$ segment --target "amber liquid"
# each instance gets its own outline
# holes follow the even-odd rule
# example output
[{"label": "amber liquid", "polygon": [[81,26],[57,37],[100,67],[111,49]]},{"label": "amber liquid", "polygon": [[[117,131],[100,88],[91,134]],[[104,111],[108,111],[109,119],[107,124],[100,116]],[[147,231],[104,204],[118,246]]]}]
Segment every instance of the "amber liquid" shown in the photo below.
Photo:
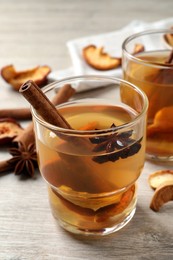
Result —
[{"label": "amber liquid", "polygon": [[[82,230],[90,232],[100,232],[108,227],[112,227],[127,217],[134,208],[136,203],[135,182],[139,176],[143,167],[144,161],[144,148],[145,138],[142,139],[140,150],[135,154],[124,159],[120,158],[114,162],[109,161],[102,163],[95,162],[93,159],[96,155],[98,158],[105,155],[105,151],[99,152],[94,152],[92,148],[96,145],[91,143],[88,137],[79,138],[59,136],[47,129],[42,129],[37,140],[37,146],[40,169],[43,177],[48,183],[49,196],[53,214],[64,227],[69,226],[77,230]],[[88,106],[73,107],[61,109],[61,112],[74,129],[82,129],[89,125],[94,125],[93,127],[99,129],[109,128],[112,124],[119,125],[130,121],[135,116],[134,112],[120,107],[106,106],[96,106],[90,105]]]},{"label": "amber liquid", "polygon": [[[133,61],[129,61],[126,68],[124,68],[124,79],[134,84],[139,87],[147,94],[149,101],[148,117],[147,138],[147,153],[154,156],[162,158],[166,157],[173,156],[173,67],[167,68],[166,67],[161,69],[156,66],[150,66],[146,64],[141,64]],[[168,58],[171,52],[153,52],[148,54],[142,54],[138,55],[140,59],[154,63],[164,64]]]}]

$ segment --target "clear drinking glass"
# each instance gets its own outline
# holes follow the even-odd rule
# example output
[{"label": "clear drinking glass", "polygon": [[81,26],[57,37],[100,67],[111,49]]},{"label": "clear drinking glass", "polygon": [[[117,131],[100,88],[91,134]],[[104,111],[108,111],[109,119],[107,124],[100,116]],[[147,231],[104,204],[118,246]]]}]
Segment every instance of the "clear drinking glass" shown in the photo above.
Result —
[{"label": "clear drinking glass", "polygon": [[[83,98],[79,100],[75,97],[74,100],[57,106],[58,110],[65,118],[72,127],[72,129],[66,129],[55,126],[45,122],[32,107],[33,118],[35,126],[37,152],[40,172],[47,184],[50,203],[53,215],[59,224],[67,230],[73,233],[92,235],[105,235],[116,231],[120,229],[129,222],[135,213],[137,197],[136,188],[136,182],[143,168],[145,153],[145,137],[147,102],[147,98],[143,92],[133,85],[120,79],[97,76],[82,76],[65,79],[46,86],[43,90],[47,96],[51,99],[58,89],[65,84],[70,84],[73,86],[78,86],[82,84],[88,85],[89,87],[102,85],[106,86],[106,94],[102,95],[97,92],[96,97],[89,98]],[[86,92],[83,97],[88,97]]]},{"label": "clear drinking glass", "polygon": [[[146,31],[132,35],[125,40],[123,44],[123,59],[122,63],[124,79],[134,84],[146,93],[149,101],[147,132],[147,143],[146,145],[147,157],[152,160],[168,162],[173,161],[173,30],[153,30],[151,31]],[[137,44],[141,44],[145,47],[142,52],[135,54],[133,52],[134,46]]]}]

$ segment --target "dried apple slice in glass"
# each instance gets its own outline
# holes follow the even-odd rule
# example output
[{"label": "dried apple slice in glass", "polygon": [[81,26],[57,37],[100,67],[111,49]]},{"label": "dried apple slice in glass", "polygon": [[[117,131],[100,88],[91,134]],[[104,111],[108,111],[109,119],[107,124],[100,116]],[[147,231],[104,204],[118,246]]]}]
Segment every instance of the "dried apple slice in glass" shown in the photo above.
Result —
[{"label": "dried apple slice in glass", "polygon": [[148,137],[157,133],[168,133],[172,134],[173,130],[173,116],[172,118],[173,112],[173,106],[168,106],[170,107],[165,107],[159,110],[156,114],[154,118],[154,120],[153,124],[147,127],[147,135]]}]

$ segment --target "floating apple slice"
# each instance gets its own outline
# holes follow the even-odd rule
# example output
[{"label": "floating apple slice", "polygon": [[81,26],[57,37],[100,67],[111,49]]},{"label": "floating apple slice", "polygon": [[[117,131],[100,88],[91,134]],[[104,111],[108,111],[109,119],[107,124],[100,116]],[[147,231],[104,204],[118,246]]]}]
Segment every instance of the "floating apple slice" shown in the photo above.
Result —
[{"label": "floating apple slice", "polygon": [[172,135],[173,129],[173,120],[172,116],[173,112],[173,106],[168,106],[170,107],[165,107],[159,110],[156,114],[154,118],[154,120],[153,124],[148,126],[147,129],[147,136],[149,137],[155,135],[157,133],[171,133]]},{"label": "floating apple slice", "polygon": [[89,45],[83,49],[83,56],[86,62],[92,67],[97,70],[109,70],[114,69],[120,66],[121,64],[121,58],[113,57],[103,51],[104,48],[102,47],[97,47],[94,45]]},{"label": "floating apple slice", "polygon": [[22,71],[16,71],[13,65],[10,65],[3,67],[1,71],[1,75],[5,81],[11,85],[14,89],[14,90],[18,91],[21,85],[28,80],[32,80],[40,87],[47,83],[47,77],[51,70],[49,66],[38,66],[34,68]]}]

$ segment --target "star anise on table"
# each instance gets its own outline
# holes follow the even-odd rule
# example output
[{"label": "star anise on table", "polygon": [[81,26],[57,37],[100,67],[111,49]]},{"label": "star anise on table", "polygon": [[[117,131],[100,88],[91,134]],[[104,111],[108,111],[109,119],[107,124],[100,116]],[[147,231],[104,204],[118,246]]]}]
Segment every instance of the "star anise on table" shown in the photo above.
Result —
[{"label": "star anise on table", "polygon": [[[135,154],[140,150],[141,146],[140,141],[141,143],[142,137],[140,140],[136,141],[132,138],[131,138],[133,131],[134,130],[130,130],[120,133],[114,133],[107,136],[96,137],[90,138],[91,143],[96,144],[96,145],[93,150],[93,152],[104,152],[104,154],[103,155],[95,156],[93,157],[93,161],[94,161],[101,164],[109,161],[114,162],[121,158],[122,159],[124,159]],[[114,128],[116,127],[113,123],[110,128]]]},{"label": "star anise on table", "polygon": [[11,148],[10,147],[9,152],[12,156],[12,158],[8,160],[8,163],[11,168],[13,167],[14,168],[14,172],[16,175],[20,175],[23,174],[28,175],[32,177],[34,176],[35,169],[37,166],[37,156],[35,147],[35,143],[32,143],[27,146],[26,147],[23,143],[19,143],[17,148]]}]

